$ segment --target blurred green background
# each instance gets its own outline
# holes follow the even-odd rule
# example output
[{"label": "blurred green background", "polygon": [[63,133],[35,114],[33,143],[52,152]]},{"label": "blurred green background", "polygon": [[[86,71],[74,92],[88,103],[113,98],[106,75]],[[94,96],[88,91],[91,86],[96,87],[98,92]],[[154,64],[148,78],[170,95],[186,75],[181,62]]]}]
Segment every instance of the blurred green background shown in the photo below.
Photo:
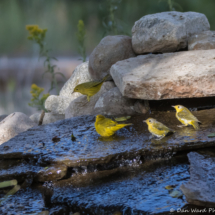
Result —
[{"label": "blurred green background", "polygon": [[[131,35],[131,29],[135,21],[139,19],[144,15],[167,11],[169,11],[168,0],[73,0],[0,0],[0,24],[1,28],[0,41],[0,114],[8,114],[15,111],[21,111],[29,115],[36,111],[27,105],[30,100],[30,87],[33,82],[44,88],[48,89],[49,80],[46,78],[42,79],[41,75],[43,72],[42,60],[38,61],[38,50],[37,46],[27,39],[28,33],[24,27],[29,24],[37,24],[42,28],[47,28],[48,30],[46,39],[48,47],[52,50],[51,54],[59,59],[58,66],[61,72],[65,74],[68,79],[71,76],[72,72],[77,65],[81,63],[78,51],[78,44],[76,35],[78,20],[82,19],[86,27],[86,39],[85,44],[88,57],[95,47],[105,35],[110,34],[104,26],[103,22],[110,25],[109,12],[109,5],[110,1],[115,2],[115,18],[118,28],[118,34],[122,34]],[[181,11],[193,11],[203,13],[207,16],[211,26],[211,30],[215,29],[215,0],[174,0],[181,6],[174,9]]]},{"label": "blurred green background", "polygon": [[[43,28],[48,28],[47,38],[48,44],[56,55],[77,55],[78,46],[76,37],[77,25],[79,19],[83,19],[87,29],[86,46],[88,55],[98,43],[104,35],[105,30],[102,24],[103,19],[108,16],[108,7],[107,0],[25,0],[0,0],[0,12],[1,16],[0,23],[1,28],[0,43],[0,55],[14,56],[27,55],[31,52],[31,43],[26,39],[27,33],[25,29],[25,25],[30,24],[37,24]],[[145,15],[169,10],[167,1],[153,0],[123,0],[118,5],[118,9],[116,12],[116,16],[125,34],[131,34],[131,29],[135,21]],[[214,17],[215,11],[215,0],[178,0],[177,3],[179,3],[184,11],[194,11],[204,13],[207,17],[211,25],[211,29],[215,29],[215,21]]]}]

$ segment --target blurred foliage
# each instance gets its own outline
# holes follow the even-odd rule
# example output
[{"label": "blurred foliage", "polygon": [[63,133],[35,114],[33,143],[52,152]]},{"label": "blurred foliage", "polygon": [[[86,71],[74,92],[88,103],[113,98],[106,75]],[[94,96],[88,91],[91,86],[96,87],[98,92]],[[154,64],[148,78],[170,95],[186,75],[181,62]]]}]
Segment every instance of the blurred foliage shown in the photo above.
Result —
[{"label": "blurred foliage", "polygon": [[79,53],[81,54],[83,62],[87,61],[86,60],[86,52],[85,41],[86,33],[85,26],[83,20],[79,20],[77,27],[78,27],[77,37],[79,44]]},{"label": "blurred foliage", "polygon": [[162,2],[166,2],[168,4],[170,12],[171,11],[183,11],[183,9],[179,3],[178,3],[174,0],[159,0]]},{"label": "blurred foliage", "polygon": [[45,108],[45,101],[49,96],[50,94],[49,93],[45,94],[44,93],[41,97],[41,94],[44,90],[44,88],[41,88],[36,85],[37,84],[32,84],[30,93],[31,93],[32,96],[31,103],[29,103],[29,106],[36,108],[39,110],[44,110],[46,113],[47,111]]},{"label": "blurred foliage", "polygon": [[57,74],[61,75],[62,77],[66,79],[64,75],[63,74],[59,72],[55,72],[56,65],[52,65],[52,60],[57,60],[56,58],[52,57],[50,57],[49,52],[51,50],[46,49],[45,46],[45,38],[47,30],[48,29],[40,29],[38,25],[27,25],[26,28],[29,32],[30,36],[28,36],[28,39],[33,41],[40,46],[40,57],[45,57],[44,64],[45,67],[47,67],[45,72],[43,74],[42,78],[44,75],[44,74],[49,73],[51,76],[51,86],[49,90],[49,92],[55,88],[58,94],[59,94],[59,89],[56,77]]},{"label": "blurred foliage", "polygon": [[[36,23],[43,28],[47,25],[48,31],[46,34],[47,45],[53,49],[55,55],[66,55],[77,54],[76,50],[78,50],[79,45],[76,38],[77,24],[80,19],[84,22],[87,36],[85,40],[86,52],[89,55],[102,38],[105,31],[103,24],[104,17],[109,17],[110,12],[108,8],[107,0],[45,0],[36,0],[32,1],[26,0],[0,0],[0,12],[1,16],[0,23],[1,28],[0,47],[0,55],[29,55],[29,50],[31,50],[33,55],[37,51],[37,47],[32,45],[32,49],[30,49],[31,44],[26,44],[26,33],[22,27],[29,23]],[[143,16],[149,14],[166,11],[169,11],[169,6],[166,2],[158,0],[137,0],[133,1],[129,0],[122,0],[117,9],[117,13],[115,13],[115,18],[120,26],[122,26],[123,31],[131,35],[131,29],[135,22]],[[211,25],[211,29],[215,30],[215,21],[214,16],[215,0],[174,0],[174,2],[180,4],[184,12],[189,11],[193,11],[203,13],[207,16]],[[177,6],[175,10],[179,10]],[[100,9],[102,5],[102,10]]]}]

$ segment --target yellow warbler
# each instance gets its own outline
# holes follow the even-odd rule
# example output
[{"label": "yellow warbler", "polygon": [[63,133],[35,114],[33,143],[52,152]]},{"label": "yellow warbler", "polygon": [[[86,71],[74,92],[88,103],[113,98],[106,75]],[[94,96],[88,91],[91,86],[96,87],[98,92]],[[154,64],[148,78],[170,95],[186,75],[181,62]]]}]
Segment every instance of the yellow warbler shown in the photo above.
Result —
[{"label": "yellow warbler", "polygon": [[151,135],[154,136],[158,137],[158,140],[162,139],[164,137],[169,133],[175,132],[173,130],[167,127],[163,124],[159,122],[155,119],[151,118],[146,119],[148,120],[142,121],[147,123],[149,132],[153,134]]},{"label": "yellow warbler", "polygon": [[108,137],[113,135],[116,131],[126,126],[133,125],[131,124],[119,124],[116,122],[108,118],[106,118],[102,115],[97,115],[96,117],[95,128],[98,134],[99,134],[104,137]]},{"label": "yellow warbler", "polygon": [[177,105],[175,106],[171,106],[174,107],[176,110],[176,115],[177,119],[184,125],[182,125],[178,127],[192,125],[196,131],[197,130],[199,129],[199,124],[198,124],[200,121],[185,107],[181,105]]},{"label": "yellow warbler", "polygon": [[95,81],[87,82],[80,84],[76,86],[73,92],[78,92],[84,95],[87,95],[87,100],[90,101],[90,97],[91,97],[97,93],[100,89],[103,83],[104,82],[111,76],[109,75],[105,76],[101,81]]}]

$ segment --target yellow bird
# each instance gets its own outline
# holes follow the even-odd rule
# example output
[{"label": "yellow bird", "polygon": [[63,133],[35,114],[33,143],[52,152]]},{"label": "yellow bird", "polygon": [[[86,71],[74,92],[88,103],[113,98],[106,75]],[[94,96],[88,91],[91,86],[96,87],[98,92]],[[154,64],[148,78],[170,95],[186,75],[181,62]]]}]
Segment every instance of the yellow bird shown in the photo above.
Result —
[{"label": "yellow bird", "polygon": [[179,127],[191,125],[193,126],[195,130],[199,130],[199,123],[200,121],[185,107],[181,105],[177,105],[175,106],[171,106],[174,107],[176,110],[176,115],[177,119],[184,125],[180,125]]},{"label": "yellow bird", "polygon": [[104,137],[108,137],[114,135],[115,132],[120,129],[126,126],[133,125],[131,124],[119,124],[116,122],[108,118],[106,118],[102,115],[97,115],[96,118],[95,124],[95,128],[98,134],[99,134]]},{"label": "yellow bird", "polygon": [[169,133],[173,133],[175,132],[171,129],[167,127],[163,124],[159,122],[155,119],[151,118],[146,119],[148,120],[142,121],[147,123],[149,132],[152,134],[152,137],[155,136],[159,138],[156,140],[159,140],[166,136]]},{"label": "yellow bird", "polygon": [[107,75],[100,81],[95,81],[87,82],[80,84],[75,87],[73,92],[78,92],[84,95],[87,95],[87,100],[90,101],[90,97],[91,97],[97,93],[100,89],[104,81],[105,82],[110,76],[109,74]]}]

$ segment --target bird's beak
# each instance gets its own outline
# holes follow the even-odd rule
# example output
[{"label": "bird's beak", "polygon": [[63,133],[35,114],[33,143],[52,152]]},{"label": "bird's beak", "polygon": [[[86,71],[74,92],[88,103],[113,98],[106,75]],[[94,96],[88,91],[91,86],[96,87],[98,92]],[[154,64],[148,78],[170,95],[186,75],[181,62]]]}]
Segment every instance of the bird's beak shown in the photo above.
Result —
[{"label": "bird's beak", "polygon": [[146,120],[144,120],[142,121],[146,123]]},{"label": "bird's beak", "polygon": [[175,108],[175,106],[171,106],[174,108]]}]

